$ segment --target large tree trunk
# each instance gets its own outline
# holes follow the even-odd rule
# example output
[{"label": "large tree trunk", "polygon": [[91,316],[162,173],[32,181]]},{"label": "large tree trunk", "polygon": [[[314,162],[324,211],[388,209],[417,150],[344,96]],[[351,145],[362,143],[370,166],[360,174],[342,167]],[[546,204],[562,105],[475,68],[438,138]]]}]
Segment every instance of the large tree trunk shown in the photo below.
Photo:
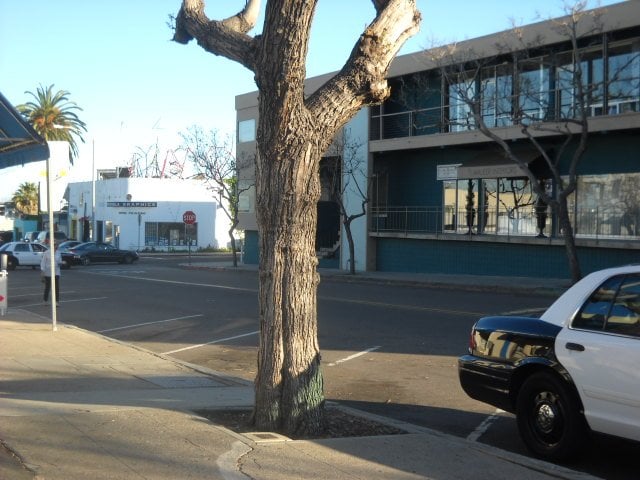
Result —
[{"label": "large tree trunk", "polygon": [[268,0],[266,7],[264,28],[261,35],[252,38],[245,34],[256,24],[259,0],[249,0],[241,14],[219,22],[206,18],[203,0],[184,0],[176,19],[175,41],[186,43],[195,38],[207,51],[233,59],[254,72],[259,92],[259,113],[257,137],[258,155],[256,162],[256,210],[260,244],[260,338],[254,419],[258,429],[316,433],[323,429],[324,403],[317,336],[316,294],[319,278],[316,270],[315,241],[318,202],[320,195],[319,160],[339,129],[364,105],[382,102],[389,94],[386,76],[391,62],[404,42],[418,31],[421,17],[413,0],[373,0],[377,16],[360,37],[344,67],[320,88],[309,95],[304,92],[305,68],[310,28],[317,0]]},{"label": "large tree trunk", "polygon": [[[324,428],[323,393],[319,346],[317,342],[316,292],[319,281],[315,251],[315,235],[317,220],[317,202],[321,193],[317,164],[321,155],[311,147],[272,144],[268,151],[261,152],[258,167],[260,173],[257,177],[257,210],[260,240],[259,292],[260,316],[260,339],[254,420],[257,428],[283,431],[287,433],[317,433]],[[274,126],[266,121],[266,128]]]}]

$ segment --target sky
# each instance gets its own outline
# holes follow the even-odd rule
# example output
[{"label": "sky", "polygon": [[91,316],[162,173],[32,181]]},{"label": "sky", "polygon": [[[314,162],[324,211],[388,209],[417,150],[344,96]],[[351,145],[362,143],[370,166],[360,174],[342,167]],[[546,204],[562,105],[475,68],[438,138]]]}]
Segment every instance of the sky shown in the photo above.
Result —
[{"label": "sky", "polygon": [[[88,126],[84,144],[80,143],[80,155],[73,166],[58,173],[71,181],[91,181],[92,168],[110,168],[130,165],[133,156],[159,144],[161,162],[167,152],[180,146],[180,133],[195,125],[227,136],[235,133],[235,96],[256,90],[252,72],[232,61],[206,52],[194,42],[184,45],[171,41],[170,17],[178,12],[181,0],[0,0],[0,92],[14,105],[32,100],[26,91],[35,92],[40,85],[70,92],[68,97],[84,110],[77,113]],[[452,2],[433,0],[416,0],[423,17],[420,33],[406,43],[400,54],[411,53],[434,45],[473,38],[508,29],[512,23],[526,24],[563,14],[563,0],[459,0]],[[340,69],[363,30],[375,17],[371,0],[319,0],[311,35],[306,74],[310,77]],[[39,180],[44,167],[39,164],[0,170],[0,201],[8,201],[20,183]],[[245,4],[244,0],[209,0],[205,11],[210,19],[222,19],[237,13]],[[621,0],[592,0],[589,6],[608,5]],[[262,14],[255,29],[250,34],[260,33],[263,18]]]}]

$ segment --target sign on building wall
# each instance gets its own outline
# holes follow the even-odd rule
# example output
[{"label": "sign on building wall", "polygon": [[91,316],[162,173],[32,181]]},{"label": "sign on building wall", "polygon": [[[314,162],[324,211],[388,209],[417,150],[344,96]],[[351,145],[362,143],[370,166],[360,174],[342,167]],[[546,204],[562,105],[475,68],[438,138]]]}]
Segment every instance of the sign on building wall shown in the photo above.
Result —
[{"label": "sign on building wall", "polygon": [[437,165],[437,180],[453,180],[458,178],[458,167],[462,164],[448,164],[446,165]]}]

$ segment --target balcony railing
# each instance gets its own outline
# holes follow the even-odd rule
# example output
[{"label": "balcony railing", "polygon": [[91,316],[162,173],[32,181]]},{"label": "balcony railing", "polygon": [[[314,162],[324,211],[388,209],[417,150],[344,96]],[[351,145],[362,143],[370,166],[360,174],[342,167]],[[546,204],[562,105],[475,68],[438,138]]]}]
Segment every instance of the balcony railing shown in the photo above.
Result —
[{"label": "balcony railing", "polygon": [[[477,234],[515,236],[561,236],[552,230],[557,223],[553,221],[550,209],[546,210],[541,217],[542,212],[534,207],[485,209],[478,214],[477,210],[416,206],[397,206],[393,207],[375,207],[371,209],[369,231],[376,233],[424,234],[431,235],[454,234]],[[640,239],[640,208],[606,208],[596,209],[577,209],[572,217],[576,237],[606,239]]]},{"label": "balcony railing", "polygon": [[[448,105],[431,108],[384,114],[376,113],[371,115],[369,136],[371,141],[426,135],[467,131],[475,129],[474,123],[470,113],[456,118],[451,117]],[[588,107],[587,114],[591,116],[614,115],[640,111],[640,99],[636,97],[621,100],[613,99],[609,101],[606,112],[602,104],[595,102]],[[518,121],[523,124],[539,121],[562,121],[569,113],[574,111],[574,107],[564,105],[557,107],[560,111],[555,111],[547,104],[534,109],[521,111],[523,115]],[[514,121],[510,114],[483,112],[484,121],[489,128],[510,126]]]}]

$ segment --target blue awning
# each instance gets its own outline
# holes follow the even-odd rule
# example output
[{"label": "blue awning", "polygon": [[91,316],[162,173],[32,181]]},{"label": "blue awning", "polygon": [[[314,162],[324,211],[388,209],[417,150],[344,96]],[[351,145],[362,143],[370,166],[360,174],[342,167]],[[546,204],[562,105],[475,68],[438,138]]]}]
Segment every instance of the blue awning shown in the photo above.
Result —
[{"label": "blue awning", "polygon": [[0,169],[42,160],[46,160],[49,156],[49,148],[47,143],[17,111],[0,92]]}]

